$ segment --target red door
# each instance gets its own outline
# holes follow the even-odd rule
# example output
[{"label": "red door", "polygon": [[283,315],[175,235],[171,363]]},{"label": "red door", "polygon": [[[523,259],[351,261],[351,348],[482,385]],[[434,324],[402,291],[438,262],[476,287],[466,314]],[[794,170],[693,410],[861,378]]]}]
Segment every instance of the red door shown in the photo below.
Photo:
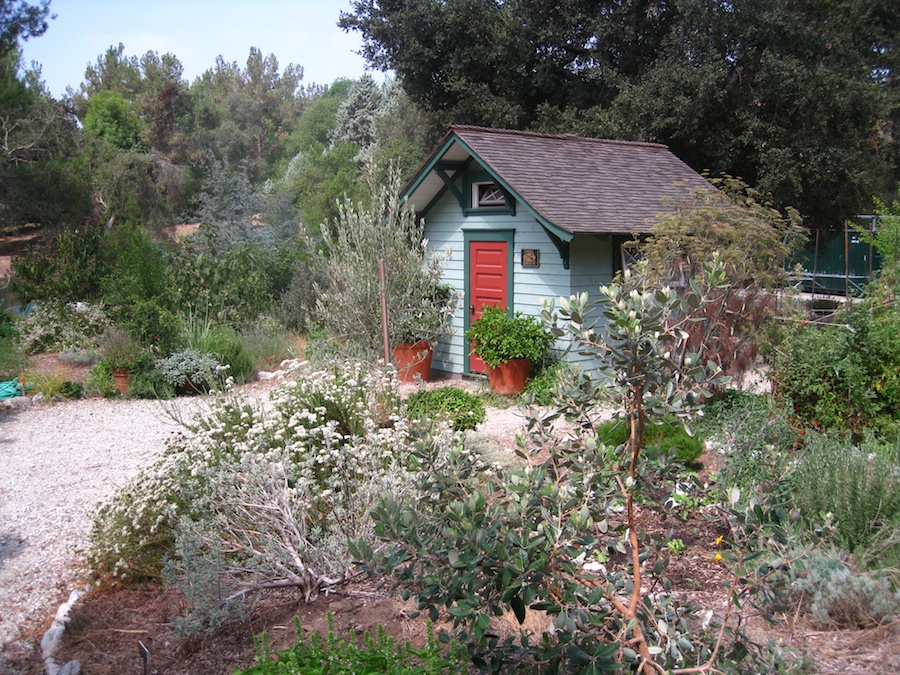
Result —
[{"label": "red door", "polygon": [[[508,288],[508,245],[507,241],[470,241],[469,246],[469,323],[480,317],[482,306],[509,307]],[[481,358],[475,355],[469,355],[469,371],[476,373],[484,373],[488,369]],[[470,343],[466,349],[471,350]]]}]

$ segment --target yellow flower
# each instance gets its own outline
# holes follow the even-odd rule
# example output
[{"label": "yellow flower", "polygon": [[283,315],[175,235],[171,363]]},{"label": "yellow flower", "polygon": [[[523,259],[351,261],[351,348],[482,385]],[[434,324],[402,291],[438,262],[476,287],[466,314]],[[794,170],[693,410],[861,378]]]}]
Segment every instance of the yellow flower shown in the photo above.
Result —
[{"label": "yellow flower", "polygon": [[721,535],[716,538],[715,543],[717,546],[722,544],[723,538],[723,536]]},{"label": "yellow flower", "polygon": [[715,562],[717,563],[721,563],[723,559],[722,555],[720,553],[716,553],[715,558]]}]

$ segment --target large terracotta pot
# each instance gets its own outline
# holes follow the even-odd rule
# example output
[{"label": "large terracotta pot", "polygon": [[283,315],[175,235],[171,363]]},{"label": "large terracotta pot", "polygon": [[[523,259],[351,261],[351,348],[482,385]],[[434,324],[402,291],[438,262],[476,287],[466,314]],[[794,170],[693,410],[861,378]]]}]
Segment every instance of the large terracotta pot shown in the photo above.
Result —
[{"label": "large terracotta pot", "polygon": [[114,369],[112,373],[117,389],[122,396],[127,396],[130,383],[130,372],[124,369]]},{"label": "large terracotta pot", "polygon": [[513,359],[495,368],[488,367],[488,373],[491,390],[495,393],[505,395],[514,395],[519,393],[524,389],[525,383],[530,373],[531,365],[530,361],[526,359]]},{"label": "large terracotta pot", "polygon": [[430,344],[424,340],[413,343],[401,343],[394,347],[393,354],[393,361],[398,373],[399,381],[406,383],[425,382],[429,381],[433,353]]}]

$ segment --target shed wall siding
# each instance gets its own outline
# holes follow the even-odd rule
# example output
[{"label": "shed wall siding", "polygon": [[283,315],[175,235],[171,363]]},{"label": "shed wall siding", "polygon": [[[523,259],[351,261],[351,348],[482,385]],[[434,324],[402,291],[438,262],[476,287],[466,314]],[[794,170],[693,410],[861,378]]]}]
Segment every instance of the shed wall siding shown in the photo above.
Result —
[{"label": "shed wall siding", "polygon": [[[587,292],[592,303],[599,299],[599,286],[609,284],[614,274],[613,253],[615,252],[611,236],[578,235],[571,243],[570,248],[571,295],[577,295],[583,292]],[[598,365],[589,357],[582,356],[574,351],[569,356],[568,361],[588,371]],[[603,319],[597,307],[593,306],[595,319]],[[601,323],[597,327],[598,332],[603,328]]]},{"label": "shed wall siding", "polygon": [[[523,209],[519,209],[516,215],[498,214],[464,217],[457,201],[446,193],[425,215],[425,233],[429,249],[436,252],[450,250],[450,257],[445,266],[444,280],[458,291],[457,306],[452,318],[453,336],[440,341],[434,353],[433,366],[436,370],[458,373],[465,373],[466,355],[464,335],[468,310],[464,296],[466,284],[465,249],[465,231],[514,230],[512,309],[531,315],[540,316],[541,299],[568,296],[571,292],[570,276],[556,248],[540,224]],[[540,253],[540,267],[535,269],[521,267],[521,252],[523,248],[539,249]]]}]

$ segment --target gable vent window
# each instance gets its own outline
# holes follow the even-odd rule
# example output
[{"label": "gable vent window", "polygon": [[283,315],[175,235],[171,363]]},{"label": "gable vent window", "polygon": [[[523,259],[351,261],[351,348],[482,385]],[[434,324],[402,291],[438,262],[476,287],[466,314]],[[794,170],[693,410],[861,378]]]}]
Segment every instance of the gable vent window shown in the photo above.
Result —
[{"label": "gable vent window", "polygon": [[477,208],[494,208],[507,206],[506,198],[502,189],[496,183],[491,182],[487,183],[477,183],[473,184],[473,202]]}]

